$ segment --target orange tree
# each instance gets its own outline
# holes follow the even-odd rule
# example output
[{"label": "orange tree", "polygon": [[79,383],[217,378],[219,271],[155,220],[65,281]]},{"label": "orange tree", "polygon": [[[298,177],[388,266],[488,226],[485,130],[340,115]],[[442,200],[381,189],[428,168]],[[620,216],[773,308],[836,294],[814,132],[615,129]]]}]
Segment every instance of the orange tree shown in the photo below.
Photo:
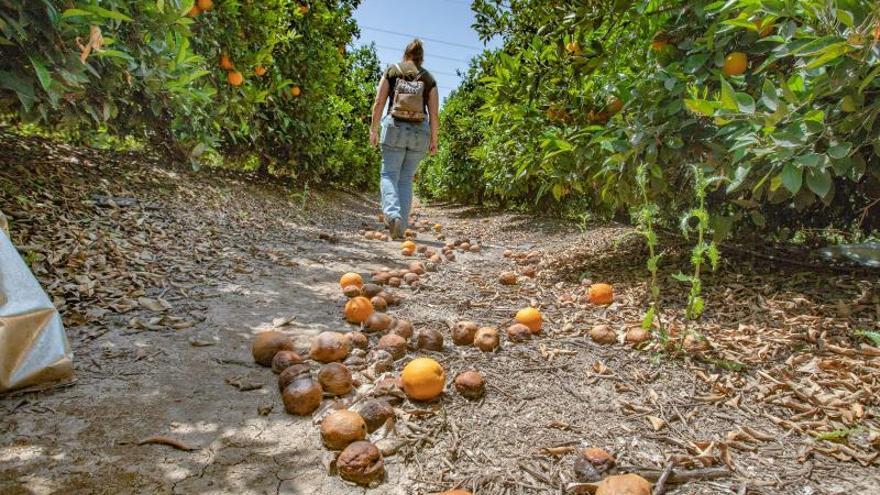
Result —
[{"label": "orange tree", "polygon": [[364,101],[371,89],[345,78],[376,79],[379,67],[371,50],[347,54],[344,47],[358,31],[351,14],[358,1],[232,0],[54,1],[44,0],[36,2],[13,1],[1,4],[0,28],[5,42],[0,45],[0,108],[25,119],[87,131],[97,126],[115,134],[130,134],[153,142],[180,158],[199,164],[211,155],[225,157],[227,163],[308,179],[331,180],[360,185],[370,182],[377,165],[376,153],[369,149],[363,126],[349,124],[369,113]]},{"label": "orange tree", "polygon": [[[784,237],[786,231],[773,227],[838,226],[876,228],[878,216],[870,209],[880,197],[880,99],[880,34],[876,1],[779,0],[587,2],[567,4],[531,0],[495,1],[474,1],[478,29],[484,37],[501,36],[504,46],[496,53],[484,54],[476,89],[462,88],[445,105],[456,109],[457,101],[475,97],[485,100],[481,114],[446,114],[444,146],[455,147],[466,141],[468,149],[455,152],[470,159],[481,180],[457,186],[485,196],[510,202],[589,208],[612,214],[641,207],[645,200],[637,181],[639,167],[644,167],[648,200],[657,205],[659,220],[671,225],[690,212],[697,198],[680,192],[694,190],[694,164],[707,179],[705,205],[711,211],[710,228],[718,238],[734,230],[740,234],[767,230]],[[437,176],[457,166],[443,150],[428,168]],[[469,125],[484,125],[485,136],[475,141],[458,130]],[[424,183],[425,193],[444,195],[445,189]]]}]

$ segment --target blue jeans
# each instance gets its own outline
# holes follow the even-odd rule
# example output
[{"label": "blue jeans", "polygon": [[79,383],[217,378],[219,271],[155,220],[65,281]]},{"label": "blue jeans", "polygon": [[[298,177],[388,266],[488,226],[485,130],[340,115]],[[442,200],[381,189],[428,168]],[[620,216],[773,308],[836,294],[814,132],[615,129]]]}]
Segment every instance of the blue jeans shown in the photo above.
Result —
[{"label": "blue jeans", "polygon": [[428,148],[430,136],[429,122],[415,123],[397,121],[388,114],[382,120],[380,137],[382,160],[380,179],[380,186],[382,210],[387,220],[398,218],[406,229],[412,202],[413,179],[420,161],[424,158]]}]

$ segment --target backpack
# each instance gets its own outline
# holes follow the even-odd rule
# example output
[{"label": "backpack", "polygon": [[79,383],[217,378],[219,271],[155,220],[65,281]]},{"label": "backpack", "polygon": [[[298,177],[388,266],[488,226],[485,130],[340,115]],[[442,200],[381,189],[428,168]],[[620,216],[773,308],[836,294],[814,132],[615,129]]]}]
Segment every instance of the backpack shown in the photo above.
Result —
[{"label": "backpack", "polygon": [[389,113],[396,119],[412,122],[421,122],[425,120],[427,116],[424,110],[424,93],[425,85],[423,81],[419,80],[424,72],[419,72],[413,80],[406,80],[403,72],[399,65],[395,64],[395,66],[401,75],[396,80],[391,108]]}]

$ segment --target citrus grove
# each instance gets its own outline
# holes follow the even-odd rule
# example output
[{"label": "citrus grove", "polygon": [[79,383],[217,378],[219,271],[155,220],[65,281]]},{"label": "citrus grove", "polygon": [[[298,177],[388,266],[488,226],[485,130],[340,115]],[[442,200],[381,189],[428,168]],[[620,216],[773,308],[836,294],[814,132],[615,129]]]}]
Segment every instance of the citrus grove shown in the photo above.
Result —
[{"label": "citrus grove", "polygon": [[0,111],[13,121],[40,122],[87,142],[96,130],[118,137],[131,137],[154,145],[176,159],[188,161],[194,166],[214,164],[298,178],[306,182],[319,178],[351,185],[371,184],[378,165],[378,155],[367,147],[369,106],[379,71],[378,59],[370,48],[345,49],[358,30],[351,16],[358,1],[313,2],[288,0],[163,0],[88,2],[46,1],[12,1],[0,6]]},{"label": "citrus grove", "polygon": [[[445,103],[442,122],[444,137],[439,154],[422,173],[421,192],[432,197],[524,207],[551,207],[574,216],[585,211],[626,218],[648,203],[658,206],[656,221],[673,228],[697,202],[692,194],[696,165],[709,182],[706,188],[709,227],[714,238],[760,234],[762,239],[789,240],[802,228],[833,227],[867,232],[880,226],[877,215],[864,215],[880,193],[880,142],[877,138],[880,82],[880,6],[868,0],[811,1],[787,0],[584,2],[573,3],[515,0],[507,4],[475,0],[476,28],[484,38],[501,37],[503,48],[485,53],[473,62],[465,81]],[[638,168],[645,168],[647,195],[641,193]]]},{"label": "citrus grove", "polygon": [[[769,257],[771,266],[720,257],[723,244],[743,250],[748,241],[785,248],[832,231],[838,240],[865,241],[880,227],[880,4],[863,0],[582,0],[472,0],[480,38],[502,42],[473,59],[462,83],[443,104],[439,153],[420,165],[419,197],[520,211],[418,205],[401,240],[391,238],[374,202],[379,154],[368,145],[371,104],[381,66],[373,47],[352,49],[358,0],[9,0],[0,4],[0,158],[29,156],[0,176],[0,207],[9,211],[18,251],[60,311],[81,359],[82,382],[0,405],[10,415],[0,423],[9,478],[28,476],[45,462],[58,471],[93,474],[75,462],[118,464],[124,451],[150,456],[161,446],[165,471],[149,482],[173,492],[256,491],[257,481],[280,493],[414,493],[440,495],[531,493],[662,495],[667,492],[818,493],[827,486],[880,486],[880,478],[867,479],[880,457],[877,405],[880,284],[854,266],[830,263],[826,273],[786,271],[799,261]],[[147,153],[85,150],[100,138],[139,143]],[[55,453],[75,450],[85,457],[65,465]],[[290,188],[326,188],[302,201]],[[95,419],[105,400],[114,414]],[[126,415],[113,409],[132,399]],[[52,137],[26,135],[32,127]]]}]

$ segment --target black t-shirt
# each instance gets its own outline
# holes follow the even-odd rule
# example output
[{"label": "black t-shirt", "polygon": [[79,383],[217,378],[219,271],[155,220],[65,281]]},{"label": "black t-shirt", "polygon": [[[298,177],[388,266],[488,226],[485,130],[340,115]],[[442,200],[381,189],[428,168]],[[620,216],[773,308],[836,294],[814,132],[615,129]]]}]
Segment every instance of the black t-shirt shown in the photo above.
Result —
[{"label": "black t-shirt", "polygon": [[393,103],[394,92],[397,80],[402,77],[406,80],[412,81],[417,79],[424,82],[424,92],[423,99],[425,112],[427,113],[428,104],[430,92],[437,86],[436,80],[428,71],[412,62],[408,61],[389,66],[384,75],[389,84],[389,99],[387,109],[389,112]]}]

